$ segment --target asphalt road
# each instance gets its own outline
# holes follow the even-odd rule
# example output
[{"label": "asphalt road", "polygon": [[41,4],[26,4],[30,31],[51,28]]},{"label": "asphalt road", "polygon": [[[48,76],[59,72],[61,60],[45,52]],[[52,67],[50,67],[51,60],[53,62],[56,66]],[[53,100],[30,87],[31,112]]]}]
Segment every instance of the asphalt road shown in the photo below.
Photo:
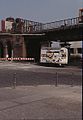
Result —
[{"label": "asphalt road", "polygon": [[73,67],[69,66],[63,67],[48,67],[42,66],[31,64],[16,63],[6,62],[1,62],[0,65],[0,87],[5,87],[13,85],[13,84],[16,80],[16,84],[17,86],[22,85],[81,85],[82,83],[82,72],[81,68]]},{"label": "asphalt road", "polygon": [[[14,63],[8,62],[0,62],[0,120],[82,120],[82,108],[81,110],[82,104],[82,85],[81,87],[82,79],[82,70],[79,68],[74,66],[74,67],[69,66],[63,67],[47,67],[31,64]],[[14,86],[14,82],[16,82],[16,86],[13,90]]]}]

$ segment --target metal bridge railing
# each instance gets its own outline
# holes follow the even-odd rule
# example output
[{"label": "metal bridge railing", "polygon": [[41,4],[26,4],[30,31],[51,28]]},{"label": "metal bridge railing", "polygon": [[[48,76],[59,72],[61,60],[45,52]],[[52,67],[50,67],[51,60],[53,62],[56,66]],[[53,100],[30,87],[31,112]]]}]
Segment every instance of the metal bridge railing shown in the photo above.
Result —
[{"label": "metal bridge railing", "polygon": [[[76,17],[76,18],[67,19],[53,22],[49,23],[45,23],[45,24],[37,22],[27,20],[23,20],[23,22],[21,25],[19,22],[19,26],[17,23],[17,27],[13,28],[15,27],[12,28],[14,29],[13,32],[12,31],[12,30],[9,31],[7,30],[4,32],[7,33],[23,33],[21,34],[26,33],[32,33],[36,32],[34,33],[45,31],[43,30],[47,31],[46,30],[58,29],[67,27],[72,26],[79,25],[80,21],[79,23],[80,19],[80,17]],[[2,31],[1,33],[3,33]]]},{"label": "metal bridge railing", "polygon": [[41,24],[33,26],[34,27],[33,32],[37,32],[40,31],[54,29],[64,27],[72,26],[80,24],[79,23],[79,17],[75,17],[77,18],[68,19],[57,21],[49,23],[42,24],[40,25]]}]

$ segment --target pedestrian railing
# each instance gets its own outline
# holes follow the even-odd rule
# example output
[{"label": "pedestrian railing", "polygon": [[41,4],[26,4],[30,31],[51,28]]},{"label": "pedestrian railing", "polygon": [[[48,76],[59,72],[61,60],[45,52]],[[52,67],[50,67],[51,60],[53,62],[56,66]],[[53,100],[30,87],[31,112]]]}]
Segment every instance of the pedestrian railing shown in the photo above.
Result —
[{"label": "pedestrian railing", "polygon": [[[31,71],[28,70],[27,72],[26,69],[28,69],[30,67],[30,63],[28,67],[26,64],[23,68],[23,64],[21,69],[21,65],[19,68],[18,66],[20,65],[16,66],[11,66],[11,68],[6,65],[5,67],[6,67],[2,74],[0,74],[0,87],[7,87],[7,86],[15,89],[16,87],[21,85],[22,87],[22,85],[31,86],[35,86],[37,87],[39,85],[55,85],[53,86],[58,87],[60,85],[69,85],[70,87],[77,86],[81,86],[82,84],[82,76],[80,71],[79,70],[78,74],[72,71],[68,72],[62,70],[62,71],[60,70],[59,72],[59,69],[56,69],[56,72],[49,73],[45,71],[41,72],[41,68],[39,72],[39,69],[34,70],[34,66]],[[20,70],[17,69],[20,68]],[[25,72],[24,70],[25,67]],[[36,71],[38,70],[38,72]],[[2,67],[1,68],[2,70]]]}]

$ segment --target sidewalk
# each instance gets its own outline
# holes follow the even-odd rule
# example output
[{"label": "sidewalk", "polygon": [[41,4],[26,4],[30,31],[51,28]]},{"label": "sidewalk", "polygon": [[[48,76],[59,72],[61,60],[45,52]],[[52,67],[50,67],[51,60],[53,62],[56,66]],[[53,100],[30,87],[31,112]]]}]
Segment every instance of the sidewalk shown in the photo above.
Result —
[{"label": "sidewalk", "polygon": [[40,120],[47,120],[45,119],[52,120],[81,120],[82,113],[81,109],[82,103],[82,99],[81,97],[82,91],[80,86],[73,86],[75,87],[67,86],[63,86],[63,85],[56,87],[53,85],[41,85],[37,86],[19,86],[14,89],[10,87],[4,88],[0,88],[0,120],[33,120],[31,119]]}]

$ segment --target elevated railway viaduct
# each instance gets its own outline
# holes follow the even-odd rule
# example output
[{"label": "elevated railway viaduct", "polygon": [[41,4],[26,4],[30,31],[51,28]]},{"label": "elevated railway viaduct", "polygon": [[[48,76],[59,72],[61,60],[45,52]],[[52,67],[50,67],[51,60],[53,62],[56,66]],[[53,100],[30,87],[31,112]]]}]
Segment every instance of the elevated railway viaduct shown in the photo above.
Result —
[{"label": "elevated railway viaduct", "polygon": [[79,17],[75,18],[69,19],[53,22],[51,23],[41,24],[43,25],[38,24],[40,25],[35,25],[31,26],[31,27],[36,29],[32,29],[30,32],[25,31],[22,33],[15,33],[17,32],[12,33],[10,32],[0,33],[0,58],[8,58],[6,57],[10,58],[12,57],[15,58],[35,58],[36,61],[39,61],[40,57],[40,50],[42,41],[44,43],[49,43],[51,41],[70,42],[68,41],[82,41],[83,39],[82,28],[83,30],[83,23],[79,23]]}]

